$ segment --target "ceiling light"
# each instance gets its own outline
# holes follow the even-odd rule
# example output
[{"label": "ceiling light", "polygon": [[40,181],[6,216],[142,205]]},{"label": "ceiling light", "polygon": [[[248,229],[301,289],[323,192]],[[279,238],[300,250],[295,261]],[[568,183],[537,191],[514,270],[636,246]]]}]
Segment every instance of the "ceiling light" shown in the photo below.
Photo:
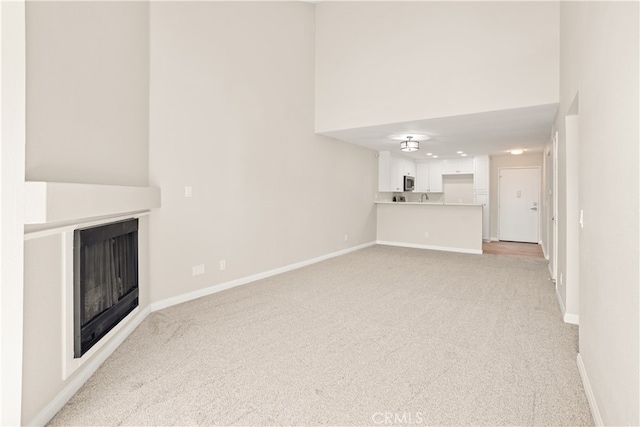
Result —
[{"label": "ceiling light", "polygon": [[430,153],[425,154],[428,156],[432,156],[434,154]]},{"label": "ceiling light", "polygon": [[436,155],[434,155],[433,158],[438,158],[438,156]]},{"label": "ceiling light", "polygon": [[457,151],[457,154],[463,154],[463,151]]},{"label": "ceiling light", "polygon": [[515,149],[510,151],[510,153],[513,155],[519,155],[523,153],[525,151],[522,149]]},{"label": "ceiling light", "polygon": [[465,153],[461,154],[462,157],[466,157],[467,155],[468,154],[463,154]]},{"label": "ceiling light", "polygon": [[413,136],[407,136],[407,140],[401,142],[400,146],[402,151],[409,152],[416,151],[419,149],[419,145],[418,141],[414,141],[412,140]]}]

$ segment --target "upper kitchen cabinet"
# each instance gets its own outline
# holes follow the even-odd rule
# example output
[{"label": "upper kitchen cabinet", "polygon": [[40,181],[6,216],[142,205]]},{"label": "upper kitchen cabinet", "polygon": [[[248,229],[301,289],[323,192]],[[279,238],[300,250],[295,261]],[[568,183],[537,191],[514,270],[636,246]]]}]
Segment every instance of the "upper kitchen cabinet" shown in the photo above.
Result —
[{"label": "upper kitchen cabinet", "polygon": [[409,176],[416,177],[416,164],[413,160],[401,157],[396,157],[392,156],[392,167],[395,168],[397,176],[402,177],[407,175]]},{"label": "upper kitchen cabinet", "polygon": [[378,178],[379,180],[378,191],[390,191],[391,185],[390,179],[391,177],[391,157],[390,152],[382,152],[382,151],[378,153],[379,169],[379,174]]},{"label": "upper kitchen cabinet", "polygon": [[378,156],[379,162],[379,182],[378,191],[383,192],[402,192],[404,189],[404,176],[407,175],[415,177],[416,175],[416,164],[412,160],[405,158],[392,156],[389,151],[380,151]]},{"label": "upper kitchen cabinet", "polygon": [[442,161],[434,160],[416,164],[416,184],[414,192],[418,192],[423,193],[427,192],[438,193],[443,191],[442,166]]},{"label": "upper kitchen cabinet", "polygon": [[442,174],[446,175],[451,174],[474,174],[474,158],[465,157],[465,158],[450,159],[446,159],[442,161]]},{"label": "upper kitchen cabinet", "polygon": [[475,156],[473,160],[474,166],[474,177],[473,181],[474,185],[474,192],[489,192],[489,155],[481,155],[479,156]]}]

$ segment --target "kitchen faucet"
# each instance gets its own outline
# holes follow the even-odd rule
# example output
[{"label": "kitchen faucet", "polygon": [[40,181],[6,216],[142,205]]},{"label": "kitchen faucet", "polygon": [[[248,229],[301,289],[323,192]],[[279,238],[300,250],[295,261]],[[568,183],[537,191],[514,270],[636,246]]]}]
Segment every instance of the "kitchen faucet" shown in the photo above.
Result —
[{"label": "kitchen faucet", "polygon": [[427,202],[429,199],[429,197],[427,193],[423,193],[421,196],[420,201],[422,204],[423,200],[423,196],[427,196],[426,197]]}]

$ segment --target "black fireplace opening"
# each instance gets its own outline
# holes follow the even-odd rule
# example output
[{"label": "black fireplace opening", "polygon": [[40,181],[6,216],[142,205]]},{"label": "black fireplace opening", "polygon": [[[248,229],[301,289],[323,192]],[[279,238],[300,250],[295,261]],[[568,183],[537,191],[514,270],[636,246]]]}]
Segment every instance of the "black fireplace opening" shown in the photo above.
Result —
[{"label": "black fireplace opening", "polygon": [[74,357],[79,358],[85,353],[133,310],[138,306],[138,219],[130,219],[102,225],[74,230]]}]

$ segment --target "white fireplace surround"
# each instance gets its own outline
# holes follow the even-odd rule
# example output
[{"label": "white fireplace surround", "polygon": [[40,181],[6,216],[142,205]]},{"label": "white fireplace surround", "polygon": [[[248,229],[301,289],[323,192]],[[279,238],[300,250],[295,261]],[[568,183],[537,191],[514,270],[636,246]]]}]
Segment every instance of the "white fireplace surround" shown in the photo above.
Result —
[{"label": "white fireplace surround", "polygon": [[[151,209],[160,207],[160,188],[143,187],[31,181],[25,183],[25,240],[37,239],[58,234],[61,238],[62,276],[59,280],[62,285],[62,362],[62,380],[68,379],[75,371],[98,353],[102,353],[101,360],[107,357],[145,317],[151,309],[147,307],[139,307],[135,309],[86,353],[80,358],[74,358],[73,351],[73,231],[78,228],[103,224],[129,218],[138,218],[148,216]],[[89,376],[85,375],[79,379],[78,387]],[[99,351],[106,346],[111,347],[104,352]],[[95,368],[86,373],[90,375]]]}]

